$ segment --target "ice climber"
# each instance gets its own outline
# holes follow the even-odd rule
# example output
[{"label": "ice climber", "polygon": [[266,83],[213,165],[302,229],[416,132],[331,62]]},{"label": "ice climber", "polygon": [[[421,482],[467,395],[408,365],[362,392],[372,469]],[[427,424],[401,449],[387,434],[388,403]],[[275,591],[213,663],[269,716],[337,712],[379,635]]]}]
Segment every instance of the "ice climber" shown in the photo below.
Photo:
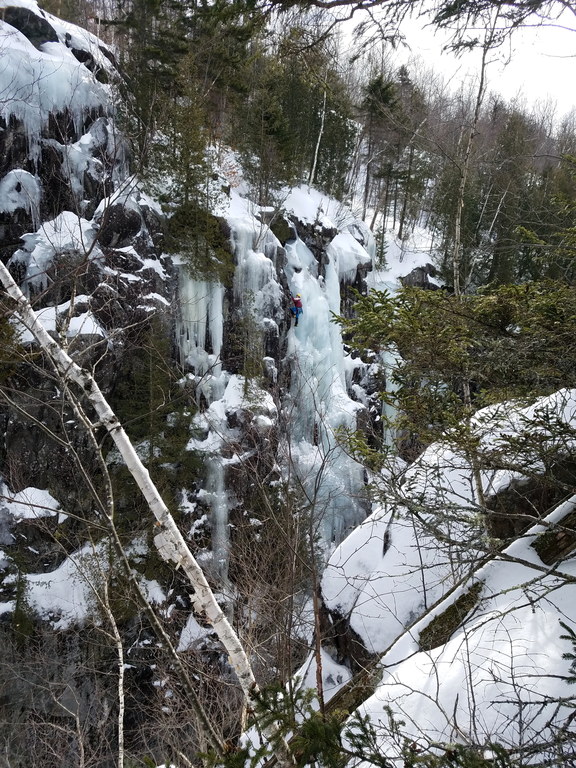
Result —
[{"label": "ice climber", "polygon": [[295,318],[295,326],[299,326],[298,325],[299,316],[303,314],[302,302],[300,294],[296,294],[296,296],[291,296],[292,301],[293,305],[290,309],[291,313]]}]

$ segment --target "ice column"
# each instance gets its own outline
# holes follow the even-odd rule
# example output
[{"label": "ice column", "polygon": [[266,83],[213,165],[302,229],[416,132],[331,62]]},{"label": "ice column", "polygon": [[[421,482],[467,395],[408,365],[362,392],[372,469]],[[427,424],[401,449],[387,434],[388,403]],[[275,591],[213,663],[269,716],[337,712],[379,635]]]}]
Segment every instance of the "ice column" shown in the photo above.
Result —
[{"label": "ice column", "polygon": [[[390,350],[379,353],[379,362],[384,370],[386,391],[389,393],[393,393],[397,390],[397,386],[393,380],[393,373],[399,361],[399,354],[394,350]],[[394,405],[389,403],[384,400],[382,404],[383,434],[382,433],[383,445],[390,447],[394,447],[396,438],[396,431],[388,425],[395,420],[397,416],[397,410]],[[385,275],[381,272],[376,271],[371,274],[368,282],[369,288],[374,290],[385,291],[390,294],[394,294],[398,289],[400,284],[397,279]]]},{"label": "ice column", "polygon": [[287,245],[288,265],[286,270],[292,294],[301,294],[304,310],[298,325],[289,332],[288,363],[291,367],[290,396],[286,405],[286,414],[290,432],[286,437],[289,444],[290,454],[297,476],[308,498],[308,503],[327,549],[340,542],[349,531],[364,519],[366,512],[362,501],[364,481],[363,468],[340,447],[338,436],[339,429],[356,430],[358,410],[363,407],[348,396],[345,377],[345,356],[339,327],[332,320],[333,314],[340,312],[340,279],[335,258],[331,257],[325,268],[323,277],[318,275],[318,263],[301,239]]},{"label": "ice column", "polygon": [[224,485],[224,469],[220,452],[222,433],[219,421],[219,411],[210,408],[223,397],[228,377],[222,369],[220,357],[223,338],[223,307],[224,287],[220,283],[193,279],[185,267],[181,266],[179,273],[179,291],[180,313],[176,328],[179,347],[181,364],[186,368],[191,368],[197,394],[202,397],[206,410],[195,417],[194,425],[208,433],[204,441],[191,440],[189,447],[204,452],[207,471],[207,486],[202,493],[210,505],[212,533],[213,563],[215,574],[219,577],[221,588],[225,593],[228,581],[229,539],[228,519],[229,501]]},{"label": "ice column", "polygon": [[181,365],[194,371],[198,392],[203,395],[208,405],[222,396],[226,383],[220,359],[223,334],[223,304],[224,288],[219,282],[209,282],[192,278],[185,267],[181,266],[179,274],[179,304],[180,314],[177,323],[177,335],[179,346]]}]

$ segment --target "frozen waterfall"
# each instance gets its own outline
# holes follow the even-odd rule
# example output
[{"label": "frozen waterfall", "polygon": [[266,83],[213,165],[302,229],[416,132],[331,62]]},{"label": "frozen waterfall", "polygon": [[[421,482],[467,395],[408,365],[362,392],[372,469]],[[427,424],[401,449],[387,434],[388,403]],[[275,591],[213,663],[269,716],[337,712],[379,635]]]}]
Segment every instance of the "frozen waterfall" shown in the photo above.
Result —
[{"label": "frozen waterfall", "polygon": [[[191,439],[188,448],[203,452],[207,470],[201,497],[210,508],[212,537],[212,568],[220,581],[222,592],[227,592],[229,512],[237,502],[233,489],[226,487],[226,466],[231,460],[222,457],[227,441],[237,440],[237,428],[231,429],[231,412],[254,409],[254,396],[249,402],[244,377],[225,370],[220,356],[227,343],[224,332],[229,315],[250,319],[251,332],[256,335],[255,348],[264,349],[263,336],[277,335],[282,353],[276,363],[278,370],[268,382],[290,382],[280,390],[275,388],[276,403],[265,389],[260,389],[259,406],[268,398],[267,413],[276,420],[281,432],[277,460],[285,479],[296,485],[305,510],[310,513],[326,555],[367,515],[363,468],[341,448],[340,430],[355,430],[362,405],[349,396],[353,366],[344,351],[339,327],[331,318],[340,311],[340,280],[353,280],[357,264],[370,258],[350,234],[331,244],[320,275],[318,261],[300,238],[286,244],[286,256],[275,236],[247,211],[228,218],[235,264],[234,282],[229,294],[220,283],[195,279],[182,267],[179,280],[180,305],[177,332],[181,362],[195,388],[200,409],[193,422],[199,436]],[[298,326],[287,329],[288,290],[302,295],[304,313]],[[269,422],[267,418],[252,424]]]},{"label": "frozen waterfall", "polygon": [[332,322],[332,313],[340,314],[340,278],[338,272],[338,260],[334,252],[326,265],[323,276],[318,274],[318,263],[301,239],[287,245],[287,265],[285,270],[292,293],[301,295],[304,309],[298,325],[289,331],[287,361],[291,371],[290,390],[283,404],[288,427],[285,438],[289,446],[289,453],[295,474],[305,493],[316,525],[327,548],[340,542],[348,532],[364,519],[366,512],[363,499],[364,477],[363,469],[341,447],[338,438],[339,430],[356,430],[358,412],[363,406],[349,398],[347,384],[347,367],[339,326]]}]

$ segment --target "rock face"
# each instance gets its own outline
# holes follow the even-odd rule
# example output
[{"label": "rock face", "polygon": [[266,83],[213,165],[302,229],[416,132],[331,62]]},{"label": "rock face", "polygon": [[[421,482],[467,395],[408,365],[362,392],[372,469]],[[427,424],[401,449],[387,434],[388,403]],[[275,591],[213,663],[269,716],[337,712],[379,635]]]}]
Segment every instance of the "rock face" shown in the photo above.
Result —
[{"label": "rock face", "polygon": [[27,8],[19,7],[9,6],[3,9],[2,20],[20,32],[39,50],[44,43],[51,42],[58,42],[58,37],[56,32],[42,12],[38,14]]},{"label": "rock face", "polygon": [[407,275],[401,278],[402,285],[406,287],[415,287],[433,290],[437,290],[439,286],[428,279],[437,275],[437,269],[431,264],[425,264],[427,265],[417,267],[414,269]]},{"label": "rock face", "polygon": [[338,233],[337,229],[320,224],[314,223],[304,223],[292,216],[291,221],[299,238],[300,238],[313,254],[318,264],[318,272],[320,277],[325,278],[325,267],[328,259],[326,248]]},{"label": "rock face", "polygon": [[[68,341],[69,347],[82,365],[97,368],[98,380],[106,392],[112,392],[121,374],[127,340],[136,326],[144,336],[153,312],[161,306],[164,326],[168,331],[173,324],[167,309],[174,286],[171,262],[161,256],[161,215],[158,208],[137,191],[113,192],[120,178],[127,177],[129,160],[124,142],[114,126],[112,105],[95,84],[91,91],[100,95],[99,103],[77,105],[72,98],[58,106],[58,95],[50,96],[57,104],[55,111],[43,107],[41,91],[29,93],[39,112],[33,122],[27,111],[5,104],[0,119],[0,254],[40,312],[47,310],[48,327]],[[6,435],[3,452],[3,474],[16,492],[31,483],[60,490],[59,497],[67,498],[74,471],[51,438],[31,425],[20,409],[31,411],[50,430],[63,418],[52,407],[56,384],[33,364],[22,362],[18,369],[19,384],[13,400],[18,409],[4,409],[0,420]],[[10,36],[17,31],[22,37],[15,37],[24,56],[44,74],[47,94],[59,94],[53,79],[71,73],[81,85],[97,80],[99,71],[112,73],[113,56],[85,32],[73,35],[49,14],[19,6],[4,7],[1,16]],[[42,54],[45,43],[73,51],[78,64],[53,75]],[[26,47],[27,42],[40,52],[32,55]],[[24,332],[23,339],[31,352],[33,347]],[[54,460],[64,471],[53,473]]]},{"label": "rock face", "polygon": [[[42,12],[17,4],[2,9],[0,23],[1,42],[4,72],[13,72],[11,84],[25,98],[3,99],[0,109],[0,256],[31,300],[42,321],[81,366],[93,370],[103,391],[127,413],[155,409],[150,397],[149,362],[164,343],[169,361],[176,282],[173,262],[162,254],[162,213],[157,205],[127,182],[130,161],[126,145],[115,126],[112,102],[103,84],[115,78],[112,54],[91,36]],[[111,473],[117,509],[123,510],[122,533],[131,540],[141,509],[119,468],[99,466],[94,443],[63,391],[64,386],[45,362],[27,330],[16,323],[20,344],[2,357],[12,365],[3,367],[2,384],[6,395],[0,407],[0,469],[2,492],[0,507],[0,600],[5,608],[0,615],[0,635],[7,663],[0,675],[0,718],[3,723],[0,745],[13,748],[14,765],[51,764],[49,754],[58,754],[62,764],[74,764],[81,746],[104,766],[113,751],[116,688],[100,679],[102,669],[113,667],[118,660],[111,645],[101,642],[99,623],[97,601],[90,619],[82,612],[77,570],[68,570],[74,552],[80,559],[90,538],[96,552],[103,535],[101,524],[107,472]],[[128,673],[127,688],[153,697],[150,653],[143,647],[135,653],[134,674]],[[124,640],[146,632],[128,599],[121,621]],[[35,67],[43,74],[43,90],[18,78]],[[141,727],[138,707],[128,705],[128,731]],[[85,744],[70,738],[76,716],[83,724]],[[109,574],[105,577],[116,581],[119,602],[126,576]],[[148,409],[142,408],[141,382],[148,382]],[[50,606],[36,599],[38,588],[52,598]],[[156,375],[156,384],[162,391],[169,378]],[[64,95],[66,78],[75,88]]]}]

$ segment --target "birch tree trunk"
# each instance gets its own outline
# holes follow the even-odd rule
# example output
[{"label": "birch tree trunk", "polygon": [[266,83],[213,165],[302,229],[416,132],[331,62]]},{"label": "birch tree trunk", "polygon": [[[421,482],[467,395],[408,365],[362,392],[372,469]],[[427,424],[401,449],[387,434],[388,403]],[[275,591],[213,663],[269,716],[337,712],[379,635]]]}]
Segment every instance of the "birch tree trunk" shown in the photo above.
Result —
[{"label": "birch tree trunk", "polygon": [[314,184],[316,174],[319,151],[324,131],[325,118],[326,112],[327,90],[327,85],[324,83],[323,102],[321,116],[321,121],[318,136],[315,147],[313,162],[309,175],[308,183],[310,186]]},{"label": "birch tree trunk", "polygon": [[117,677],[117,699],[118,703],[117,726],[118,732],[117,737],[118,745],[117,768],[124,768],[125,762],[125,746],[124,729],[125,707],[125,662],[124,647],[121,635],[114,615],[110,607],[110,603],[108,587],[108,580],[104,577],[102,585],[104,593],[101,604],[110,624],[117,655],[117,664],[118,668]]},{"label": "birch tree trunk", "polygon": [[[38,319],[30,303],[13,279],[5,265],[0,261],[0,281],[7,293],[15,303],[15,312],[35,338],[65,382],[72,382],[77,385],[94,408],[99,420],[93,427],[103,426],[112,438],[157,522],[159,531],[153,539],[161,557],[167,562],[173,562],[184,570],[193,587],[195,594],[193,602],[195,611],[210,622],[228,655],[229,662],[234,670],[247,702],[252,705],[258,692],[258,687],[247,655],[237,635],[218,604],[214,594],[201,568],[191,552],[147,470],[138,456],[130,440],[92,375],[78,366],[46,330]],[[276,758],[281,765],[293,765],[289,749],[284,739],[279,738],[278,727],[273,725],[264,730],[264,735],[270,738],[272,743],[281,743]]]},{"label": "birch tree trunk", "polygon": [[486,89],[486,78],[487,56],[493,42],[498,15],[496,13],[490,29],[487,30],[482,52],[480,71],[480,76],[471,125],[469,130],[460,168],[460,178],[457,195],[454,228],[454,239],[452,251],[453,271],[453,286],[455,295],[459,296],[462,292],[461,259],[461,233],[464,204],[464,199],[469,173],[471,153],[477,131],[481,107],[483,102]]}]

